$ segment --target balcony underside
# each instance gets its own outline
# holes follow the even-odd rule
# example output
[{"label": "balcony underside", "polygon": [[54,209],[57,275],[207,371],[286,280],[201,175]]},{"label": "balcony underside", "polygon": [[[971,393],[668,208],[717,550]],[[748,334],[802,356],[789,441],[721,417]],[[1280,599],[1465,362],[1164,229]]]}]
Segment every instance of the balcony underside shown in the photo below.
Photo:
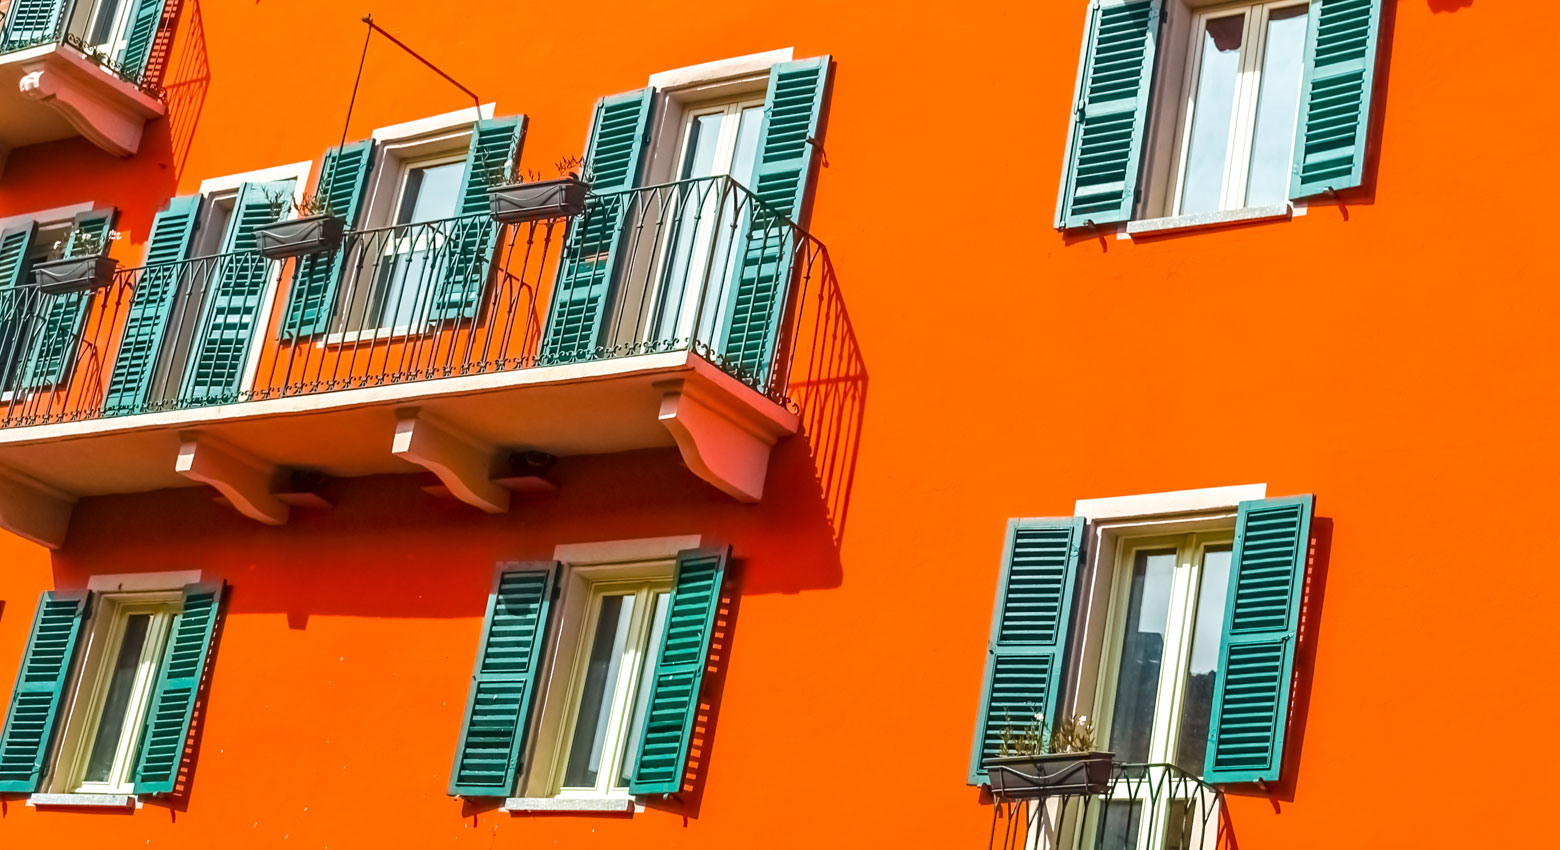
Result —
[{"label": "balcony underside", "polygon": [[0,56],[0,168],[9,149],[80,136],[113,155],[127,156],[138,151],[145,122],[165,115],[165,104],[90,61],[72,47],[49,44]]},{"label": "balcony underside", "polygon": [[316,472],[333,478],[433,470],[457,497],[492,513],[508,509],[507,493],[494,479],[514,451],[538,451],[561,456],[677,446],[692,471],[742,502],[760,499],[771,445],[799,428],[796,416],[687,351],[242,402],[228,405],[0,429],[0,526],[50,547],[62,546],[72,504],[77,498],[212,484],[246,514],[273,525],[287,520],[287,505],[273,497],[290,471]]}]

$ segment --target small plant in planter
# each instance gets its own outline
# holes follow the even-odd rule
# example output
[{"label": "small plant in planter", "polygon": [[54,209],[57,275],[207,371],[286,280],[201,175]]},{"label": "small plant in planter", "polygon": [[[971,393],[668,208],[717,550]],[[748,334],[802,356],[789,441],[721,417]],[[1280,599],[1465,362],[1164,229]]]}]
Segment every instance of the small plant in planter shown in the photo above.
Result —
[{"label": "small plant in planter", "polygon": [[[267,258],[277,260],[329,252],[334,250],[340,245],[345,229],[344,221],[330,212],[327,200],[319,194],[306,194],[301,200],[294,202],[286,191],[266,195],[272,209],[273,222],[256,228],[257,247],[260,253]],[[280,220],[289,205],[297,211],[297,218]]]},{"label": "small plant in planter", "polygon": [[565,156],[555,164],[559,177],[545,181],[537,171],[520,172],[517,165],[509,163],[482,171],[487,184],[492,217],[500,223],[511,224],[577,215],[582,212],[591,177],[582,167],[579,157]]},{"label": "small plant in planter", "polygon": [[987,760],[984,764],[993,795],[1010,799],[1035,799],[1066,795],[1091,795],[1103,793],[1109,785],[1114,753],[1096,751],[1093,727],[1087,716],[1064,717],[1049,734],[1043,717],[1037,714],[1031,721],[1016,725],[1010,722],[1004,728],[997,758]]},{"label": "small plant in planter", "polygon": [[111,283],[119,261],[106,256],[107,243],[120,239],[118,230],[110,231],[105,235],[79,227],[74,227],[65,237],[54,243],[45,262],[34,264],[33,271],[34,281],[42,292],[57,293],[79,292],[101,288]]}]

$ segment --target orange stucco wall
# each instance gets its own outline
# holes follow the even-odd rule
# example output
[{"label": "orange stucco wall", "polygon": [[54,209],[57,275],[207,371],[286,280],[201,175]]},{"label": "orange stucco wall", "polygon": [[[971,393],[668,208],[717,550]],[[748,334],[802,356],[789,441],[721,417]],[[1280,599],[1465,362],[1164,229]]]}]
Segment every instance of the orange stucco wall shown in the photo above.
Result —
[{"label": "orange stucco wall", "polygon": [[[260,528],[196,489],[83,501],[62,552],[0,542],[0,682],[11,682],[40,590],[82,586],[91,573],[200,568],[232,585],[187,808],[146,807],[130,815],[37,811],[12,797],[0,809],[0,846],[163,847],[711,847],[984,846],[992,812],[963,781],[1005,519],[1070,514],[1075,499],[1266,481],[1269,494],[1316,493],[1325,548],[1298,710],[1296,771],[1274,797],[1232,797],[1231,821],[1241,848],[1533,846],[1547,826],[1542,796],[1514,799],[1492,776],[1543,760],[1560,742],[1544,668],[1560,647],[1552,621],[1559,595],[1547,564],[1555,474],[1557,278],[1543,219],[1555,190],[1552,38],[1560,8],[1531,0],[1389,0],[1375,179],[1366,190],[1287,222],[1137,242],[1060,236],[1051,227],[1084,2],[736,5],[698,0],[669,9],[614,2],[587,8],[379,0],[374,16],[489,101],[532,118],[523,164],[540,168],[581,146],[594,97],[641,86],[650,72],[785,46],[838,61],[811,230],[829,245],[862,359],[846,408],[777,451],[764,503],[739,507],[690,475],[669,451],[565,460],[560,491],[493,518],[425,495],[414,478],[335,482],[335,509]],[[488,581],[496,559],[547,558],[557,543],[690,533],[733,543],[739,558],[737,596],[701,793],[686,812],[673,806],[628,819],[473,812],[443,795]],[[360,4],[187,0],[169,78],[172,118],[151,125],[143,152],[120,162],[77,140],[13,152],[0,183],[0,217],[85,200],[117,203],[126,237],[116,250],[134,261],[157,205],[213,176],[318,157],[337,137],[362,37]],[[462,107],[458,91],[376,43],[351,133]],[[859,784],[854,758],[887,756],[901,785]]]}]

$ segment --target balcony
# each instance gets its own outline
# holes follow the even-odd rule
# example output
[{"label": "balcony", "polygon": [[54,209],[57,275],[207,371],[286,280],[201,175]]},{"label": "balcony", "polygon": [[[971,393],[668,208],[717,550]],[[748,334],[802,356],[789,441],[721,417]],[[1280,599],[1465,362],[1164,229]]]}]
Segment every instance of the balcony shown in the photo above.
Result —
[{"label": "balcony", "polygon": [[529,465],[540,454],[560,456],[676,446],[691,471],[741,502],[761,499],[770,447],[800,427],[788,394],[792,374],[828,360],[816,351],[834,273],[824,246],[724,176],[589,196],[580,215],[501,226],[485,215],[350,232],[333,253],[273,262],[252,249],[119,271],[97,291],[53,294],[26,285],[0,296],[0,525],[51,547],[62,544],[75,498],[210,483],[243,513],[268,524],[285,523],[290,506],[316,501],[298,481],[424,470],[434,473],[449,494],[487,512],[507,511],[511,492],[552,486]]},{"label": "balcony", "polygon": [[164,8],[176,15],[178,4],[96,4],[79,0],[11,0],[0,24],[0,168],[10,149],[80,136],[113,155],[128,156],[138,151],[145,122],[164,116],[166,109],[158,83],[168,47]]},{"label": "balcony", "polygon": [[1038,799],[1013,800],[996,795],[989,847],[1011,850],[1231,850],[1236,846],[1222,792],[1173,764],[1113,764],[1110,783],[1103,794],[1064,794]]}]

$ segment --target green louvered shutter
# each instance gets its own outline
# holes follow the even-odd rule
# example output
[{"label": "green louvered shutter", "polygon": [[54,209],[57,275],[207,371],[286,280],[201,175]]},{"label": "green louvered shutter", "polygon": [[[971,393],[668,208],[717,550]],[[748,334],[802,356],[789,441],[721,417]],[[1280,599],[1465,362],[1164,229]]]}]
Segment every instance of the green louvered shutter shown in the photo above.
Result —
[{"label": "green louvered shutter", "polygon": [[1209,783],[1271,782],[1278,779],[1282,760],[1301,597],[1307,562],[1314,497],[1309,495],[1240,503],[1217,675],[1211,713],[1203,779]]},{"label": "green louvered shutter", "polygon": [[1027,728],[1040,713],[1048,726],[1055,723],[1057,706],[1064,688],[1065,664],[1085,526],[1083,517],[1009,520],[967,781],[973,785],[985,782],[984,761],[998,755],[1003,731],[1009,724]]},{"label": "green louvered shutter", "polygon": [[87,608],[87,594],[83,591],[50,591],[42,594],[21,664],[4,728],[0,735],[0,792],[25,793],[36,791],[45,772],[65,689],[75,656]]},{"label": "green louvered shutter", "polygon": [[237,400],[244,368],[255,334],[261,300],[271,272],[272,264],[257,251],[256,228],[277,220],[269,198],[279,193],[292,194],[293,180],[270,183],[246,183],[241,186],[223,243],[222,254],[216,261],[201,318],[194,329],[196,345],[187,366],[179,401],[186,404],[220,403]]},{"label": "green louvered shutter", "polygon": [[31,251],[36,234],[36,224],[32,222],[8,228],[0,233],[0,291],[13,289],[23,284],[29,269],[28,256]]},{"label": "green louvered shutter", "polygon": [[[283,339],[314,335],[327,332],[347,253],[344,248],[325,254],[311,255],[298,261],[291,285],[289,299],[282,329]],[[330,213],[342,219],[348,229],[355,228],[374,157],[373,140],[365,140],[329,150],[325,155],[316,193],[324,199]]]},{"label": "green louvered shutter", "polygon": [[5,17],[5,25],[0,35],[0,53],[12,51],[26,47],[55,41],[59,38],[61,18],[64,0],[13,0]]},{"label": "green louvered shutter", "polygon": [[178,782],[194,709],[206,668],[224,589],[223,582],[186,585],[183,592],[183,606],[172,627],[142,733],[134,775],[134,786],[136,794],[164,794],[173,792]]},{"label": "green louvered shutter", "polygon": [[1311,0],[1290,197],[1297,199],[1361,186],[1363,180],[1382,0]]},{"label": "green louvered shutter", "polygon": [[597,102],[587,148],[585,167],[593,179],[583,213],[569,224],[550,307],[549,318],[543,340],[541,361],[548,364],[592,359],[598,347],[619,255],[623,224],[635,206],[633,189],[639,185],[654,89],[649,88],[602,98]]},{"label": "green louvered shutter", "polygon": [[814,167],[822,142],[818,135],[831,62],[827,56],[776,64],[771,70],[752,190],[767,209],[751,209],[735,279],[730,285],[723,324],[724,338],[717,349],[724,365],[765,392],[768,388],[778,330],[784,311],[798,237],[786,221],[801,222],[805,217]]},{"label": "green louvered shutter", "polygon": [[630,785],[632,794],[673,794],[681,791],[698,709],[702,682],[721,597],[723,580],[730,551],[729,547],[680,551],[662,644],[655,668],[652,687]]},{"label": "green louvered shutter", "polygon": [[176,197],[170,200],[166,208],[155,216],[147,243],[146,259],[140,277],[135,282],[131,302],[105,396],[104,409],[107,414],[138,412],[145,405],[173,305],[199,216],[202,198],[199,194]]},{"label": "green louvered shutter", "polygon": [[431,267],[441,274],[430,312],[430,319],[439,320],[476,318],[485,285],[490,276],[499,228],[489,215],[488,185],[491,175],[508,173],[519,157],[526,127],[524,115],[479,120],[474,129],[463,175],[456,214],[462,217],[449,225],[446,259]]},{"label": "green louvered shutter", "polygon": [[490,595],[449,786],[448,794],[472,797],[503,797],[513,792],[523,755],[545,639],[556,563],[508,564],[500,573]]},{"label": "green louvered shutter", "polygon": [[137,0],[135,8],[131,14],[125,51],[120,63],[127,78],[134,82],[142,82],[164,12],[165,0]]},{"label": "green louvered shutter", "polygon": [[1161,5],[1161,0],[1097,0],[1091,5],[1081,58],[1055,224],[1060,229],[1127,221],[1132,215],[1139,185],[1141,157],[1151,96]]},{"label": "green louvered shutter", "polygon": [[[26,385],[30,390],[56,386],[64,382],[79,350],[91,293],[86,291],[48,295],[41,300],[43,320],[34,344]],[[117,216],[117,209],[110,208],[82,213],[75,217],[71,234],[64,248],[64,257],[82,256],[78,242],[79,233],[96,235],[102,244],[101,253],[106,253],[109,245],[108,237]]]}]

